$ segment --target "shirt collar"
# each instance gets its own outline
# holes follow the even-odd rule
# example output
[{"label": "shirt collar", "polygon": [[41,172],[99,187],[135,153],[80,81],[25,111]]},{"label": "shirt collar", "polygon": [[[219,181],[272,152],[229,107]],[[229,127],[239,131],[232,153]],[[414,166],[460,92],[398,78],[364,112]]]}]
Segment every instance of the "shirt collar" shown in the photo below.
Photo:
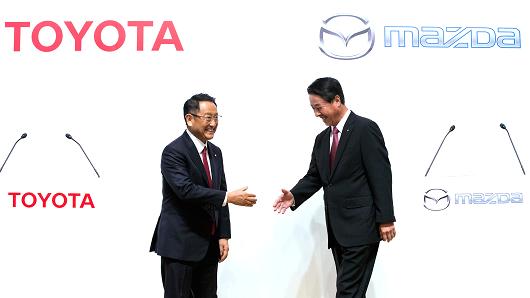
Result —
[{"label": "shirt collar", "polygon": [[[339,133],[342,133],[343,131],[343,129],[348,118],[351,113],[351,111],[350,111],[346,113],[345,113],[337,125],[338,126],[336,126],[339,131]],[[333,127],[332,129],[333,126],[331,126],[330,128],[332,131]]]},{"label": "shirt collar", "polygon": [[186,131],[190,137],[194,144],[199,154],[201,153],[205,146],[207,146],[207,143],[204,143],[195,136],[187,128]]}]

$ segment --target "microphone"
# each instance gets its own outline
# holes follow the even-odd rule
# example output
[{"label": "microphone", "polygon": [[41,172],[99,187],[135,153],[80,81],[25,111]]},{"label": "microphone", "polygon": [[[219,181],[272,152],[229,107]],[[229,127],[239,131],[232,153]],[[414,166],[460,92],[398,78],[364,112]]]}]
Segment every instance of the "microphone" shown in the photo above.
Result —
[{"label": "microphone", "polygon": [[5,165],[12,152],[16,145],[20,140],[25,138],[27,137],[27,133],[23,133],[19,139],[15,142],[12,148],[4,162],[1,168],[0,167],[0,172],[1,172]]},{"label": "microphone", "polygon": [[508,135],[513,148],[517,158],[522,170],[523,174],[526,175],[525,172],[525,171],[519,157],[509,132],[505,124],[501,123],[500,122],[500,127],[507,132]]},{"label": "microphone", "polygon": [[436,157],[437,157],[438,153],[440,150],[445,140],[449,133],[450,133],[455,129],[455,125],[452,125],[449,130],[446,134],[441,143],[430,165],[425,174],[425,178],[427,176]]},{"label": "microphone", "polygon": [[75,140],[69,133],[67,133],[65,134],[66,138],[70,139],[77,143],[83,152],[89,162],[94,170],[98,177],[99,178],[101,177],[93,165],[83,148],[80,144],[80,143]]}]

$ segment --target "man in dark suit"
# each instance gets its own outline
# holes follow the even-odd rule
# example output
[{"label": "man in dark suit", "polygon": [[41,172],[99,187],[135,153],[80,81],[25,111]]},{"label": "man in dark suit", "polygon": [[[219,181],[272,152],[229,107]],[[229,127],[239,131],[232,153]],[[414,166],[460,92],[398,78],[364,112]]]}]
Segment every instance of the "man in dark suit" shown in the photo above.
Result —
[{"label": "man in dark suit", "polygon": [[161,256],[161,270],[165,298],[208,298],[217,297],[217,275],[218,263],[224,261],[228,254],[228,240],[231,236],[229,212],[228,203],[244,206],[253,206],[256,202],[255,195],[247,192],[245,187],[231,192],[227,190],[221,150],[209,141],[213,138],[217,128],[219,116],[214,98],[206,94],[196,94],[185,102],[183,110],[187,129],[182,135],[166,146],[162,153],[161,168],[163,179],[162,192],[163,196],[161,212],[153,235],[150,251],[154,251]]},{"label": "man in dark suit", "polygon": [[332,251],[337,271],[336,298],[364,298],[367,290],[377,253],[380,240],[391,241],[395,235],[392,193],[391,169],[387,151],[381,131],[375,122],[357,115],[346,107],[343,92],[340,84],[335,78],[319,78],[308,87],[309,101],[316,117],[320,117],[328,127],[316,137],[308,173],[289,191],[282,188],[282,193],[273,206],[275,211],[284,213],[287,208],[296,209],[323,186],[324,192],[325,215],[328,237],[328,245]]}]

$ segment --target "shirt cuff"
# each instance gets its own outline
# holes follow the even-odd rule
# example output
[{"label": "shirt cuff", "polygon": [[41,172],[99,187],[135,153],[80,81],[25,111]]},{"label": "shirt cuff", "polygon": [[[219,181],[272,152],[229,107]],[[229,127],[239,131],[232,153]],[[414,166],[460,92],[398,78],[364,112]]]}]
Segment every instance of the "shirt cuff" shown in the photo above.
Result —
[{"label": "shirt cuff", "polygon": [[228,197],[228,193],[226,193],[225,196],[225,198],[223,202],[222,207],[225,207],[227,204]]}]

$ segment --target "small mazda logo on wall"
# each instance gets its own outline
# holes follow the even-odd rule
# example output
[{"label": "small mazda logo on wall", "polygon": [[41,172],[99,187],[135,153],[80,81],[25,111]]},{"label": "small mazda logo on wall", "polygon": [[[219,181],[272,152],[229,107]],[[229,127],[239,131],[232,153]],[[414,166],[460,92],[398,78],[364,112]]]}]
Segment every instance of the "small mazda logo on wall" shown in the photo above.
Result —
[{"label": "small mazda logo on wall", "polygon": [[351,60],[361,58],[365,56],[372,50],[374,43],[374,32],[368,22],[368,21],[358,16],[346,14],[339,14],[324,20],[320,32],[320,50],[329,57],[341,60]]},{"label": "small mazda logo on wall", "polygon": [[450,199],[449,196],[445,190],[441,189],[430,189],[424,193],[424,207],[429,210],[434,211],[440,211],[445,209],[449,207],[450,203]]}]

